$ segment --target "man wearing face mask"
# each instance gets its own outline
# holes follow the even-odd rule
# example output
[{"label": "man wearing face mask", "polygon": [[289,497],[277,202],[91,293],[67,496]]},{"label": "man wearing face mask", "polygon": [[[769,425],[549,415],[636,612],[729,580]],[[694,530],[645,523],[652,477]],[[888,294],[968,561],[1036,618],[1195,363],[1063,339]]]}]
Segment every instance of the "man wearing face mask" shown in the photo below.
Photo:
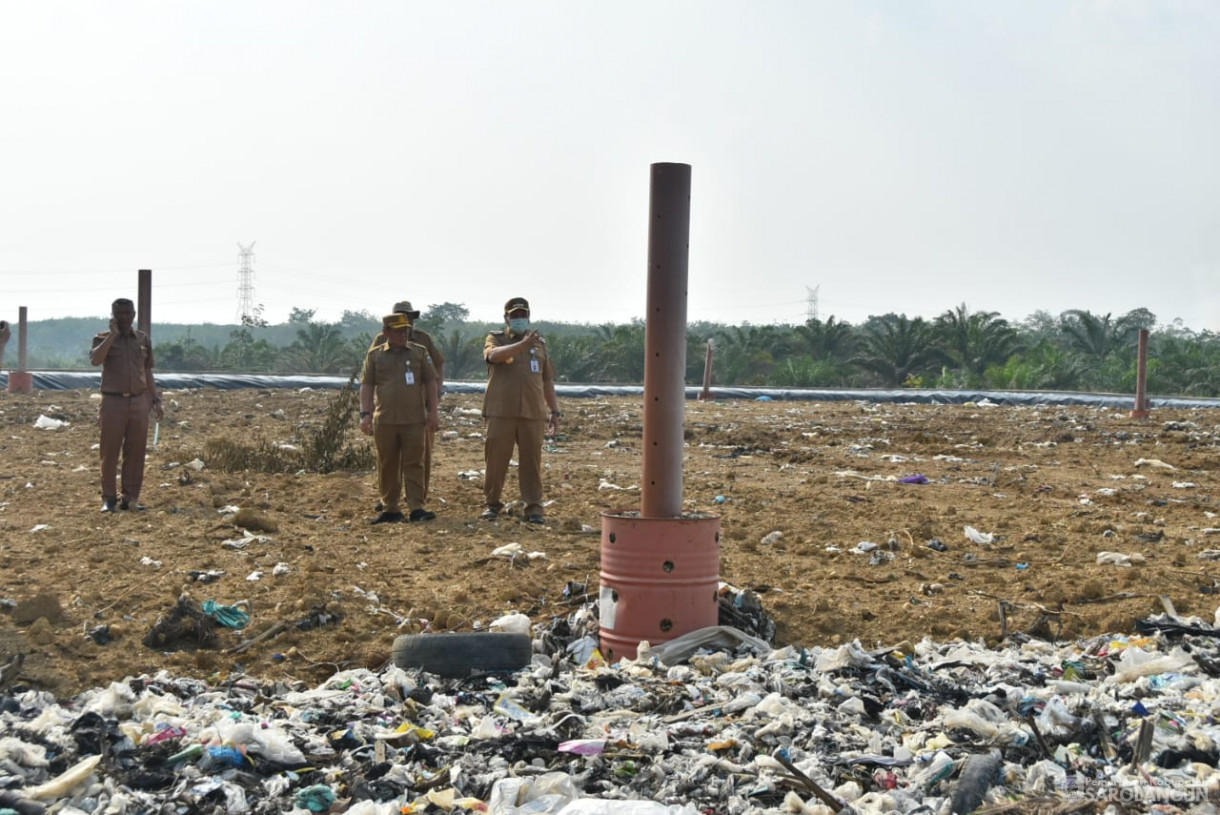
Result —
[{"label": "man wearing face mask", "polygon": [[554,372],[544,339],[530,325],[530,309],[527,299],[516,297],[505,304],[506,330],[491,332],[485,340],[484,355],[489,371],[483,409],[486,426],[484,487],[486,506],[480,518],[490,521],[498,517],[503,508],[501,496],[509,464],[515,447],[518,455],[518,475],[526,522],[544,524],[541,453],[545,433],[557,431],[561,415],[554,387]]}]

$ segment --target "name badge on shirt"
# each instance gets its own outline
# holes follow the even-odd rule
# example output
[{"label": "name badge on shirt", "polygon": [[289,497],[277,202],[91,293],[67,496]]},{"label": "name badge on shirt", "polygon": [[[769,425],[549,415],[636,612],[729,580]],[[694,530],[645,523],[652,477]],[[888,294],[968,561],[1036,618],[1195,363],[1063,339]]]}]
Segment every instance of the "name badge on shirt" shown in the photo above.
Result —
[{"label": "name badge on shirt", "polygon": [[538,359],[531,357],[530,362],[530,368],[532,373],[540,373],[540,363]]},{"label": "name badge on shirt", "polygon": [[405,373],[405,381],[406,385],[410,386],[415,384],[415,379],[414,374],[412,370],[408,369]]}]

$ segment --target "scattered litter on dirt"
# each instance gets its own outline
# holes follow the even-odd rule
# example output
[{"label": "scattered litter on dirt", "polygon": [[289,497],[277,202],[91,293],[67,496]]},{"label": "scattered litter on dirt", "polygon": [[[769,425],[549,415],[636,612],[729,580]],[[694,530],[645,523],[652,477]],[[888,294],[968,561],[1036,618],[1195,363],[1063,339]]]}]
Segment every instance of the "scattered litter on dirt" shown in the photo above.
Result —
[{"label": "scattered litter on dirt", "polygon": [[[238,674],[208,682],[161,673],[132,677],[62,703],[47,693],[13,687],[0,696],[0,807],[13,811],[152,811],[171,806],[195,812],[484,812],[492,815],[698,813],[965,812],[1025,804],[1047,812],[1098,811],[1108,805],[1180,812],[1211,812],[1220,798],[1220,728],[1213,717],[1220,691],[1220,632],[1197,619],[1162,616],[1145,620],[1143,636],[1105,636],[1060,645],[1019,636],[995,649],[976,643],[904,642],[871,651],[856,641],[833,648],[777,647],[732,625],[703,629],[654,647],[642,643],[638,659],[607,665],[578,646],[596,637],[596,607],[586,606],[534,628],[533,659],[523,670],[444,679],[416,669],[344,670],[312,687],[298,681],[269,682]],[[185,598],[175,608],[179,618],[200,621]],[[726,587],[724,608],[741,606],[740,593]]]}]

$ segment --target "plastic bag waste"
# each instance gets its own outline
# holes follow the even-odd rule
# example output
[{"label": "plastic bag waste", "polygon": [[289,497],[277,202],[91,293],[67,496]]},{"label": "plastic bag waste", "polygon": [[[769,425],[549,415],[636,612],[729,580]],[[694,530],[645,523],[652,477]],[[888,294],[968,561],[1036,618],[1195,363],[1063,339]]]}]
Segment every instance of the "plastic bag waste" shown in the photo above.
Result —
[{"label": "plastic bag waste", "polygon": [[1098,565],[1112,565],[1122,567],[1130,567],[1134,564],[1144,563],[1146,559],[1143,554],[1137,553],[1128,554],[1106,551],[1098,552],[1096,561]]},{"label": "plastic bag waste", "polygon": [[33,424],[34,427],[40,429],[56,429],[69,426],[68,422],[62,420],[56,419],[40,414]]},{"label": "plastic bag waste", "polygon": [[556,813],[569,803],[578,798],[580,793],[570,775],[563,772],[549,772],[530,778],[513,777],[500,779],[494,783],[488,800],[487,815],[530,815]]},{"label": "plastic bag waste", "polygon": [[966,525],[964,529],[965,536],[971,541],[977,544],[991,544],[996,540],[993,533],[983,533],[972,526]]},{"label": "plastic bag waste", "polygon": [[701,649],[709,648],[734,649],[743,645],[761,656],[772,651],[770,644],[735,628],[727,626],[710,626],[692,631],[661,644],[646,649],[647,659],[655,658],[664,664],[671,665],[677,664]]},{"label": "plastic bag waste", "polygon": [[656,802],[636,800],[627,801],[594,799],[586,798],[571,802],[559,811],[556,815],[699,815],[699,811],[689,805],[681,805],[667,806]]},{"label": "plastic bag waste", "polygon": [[240,608],[241,604],[233,605],[220,605],[214,599],[204,600],[201,606],[203,613],[227,628],[240,629],[249,624],[251,618],[249,614]]},{"label": "plastic bag waste", "polygon": [[502,616],[488,624],[488,631],[499,632],[529,634],[531,626],[530,618],[526,615],[521,613],[511,613]]}]

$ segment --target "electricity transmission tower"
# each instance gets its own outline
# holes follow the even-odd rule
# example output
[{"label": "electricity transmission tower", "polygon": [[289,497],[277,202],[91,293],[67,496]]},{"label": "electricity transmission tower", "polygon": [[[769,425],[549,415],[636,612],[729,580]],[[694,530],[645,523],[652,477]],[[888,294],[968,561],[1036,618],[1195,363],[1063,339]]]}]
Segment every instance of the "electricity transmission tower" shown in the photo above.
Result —
[{"label": "electricity transmission tower", "polygon": [[240,260],[241,264],[238,273],[238,298],[237,317],[242,325],[249,325],[256,324],[261,317],[261,308],[254,305],[254,287],[253,250],[255,243],[253,242],[246,247],[238,243]]},{"label": "electricity transmission tower", "polygon": [[821,284],[811,288],[806,285],[807,293],[807,320],[818,320],[818,295]]}]

